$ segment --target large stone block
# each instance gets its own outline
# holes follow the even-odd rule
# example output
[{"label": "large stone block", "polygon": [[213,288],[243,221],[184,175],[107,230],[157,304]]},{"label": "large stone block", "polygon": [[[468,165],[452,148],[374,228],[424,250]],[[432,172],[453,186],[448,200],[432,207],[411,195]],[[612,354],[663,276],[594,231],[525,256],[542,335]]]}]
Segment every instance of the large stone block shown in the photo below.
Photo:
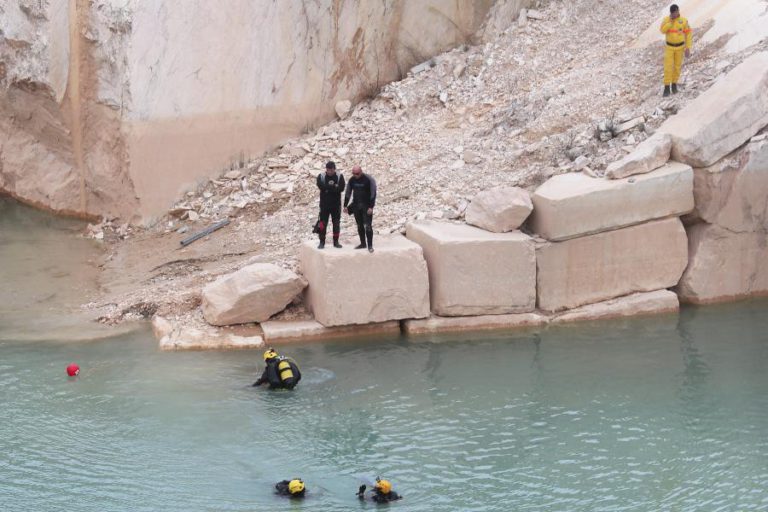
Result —
[{"label": "large stone block", "polygon": [[768,295],[768,232],[764,230],[756,232],[735,233],[719,226],[701,223],[688,228],[690,261],[677,289],[678,293],[683,301],[694,303],[706,303],[721,302],[744,297]]},{"label": "large stone block", "polygon": [[470,224],[492,232],[502,233],[518,229],[528,217],[533,209],[532,203],[528,191],[519,187],[503,186],[481,192],[473,198],[466,211],[466,222]]},{"label": "large stone block", "polygon": [[710,224],[716,224],[731,231],[740,232],[764,231],[768,226],[768,139],[748,144],[712,166],[694,170],[694,194],[696,206],[696,216]]},{"label": "large stone block", "polygon": [[710,89],[700,95],[676,115],[666,121],[658,130],[672,136],[672,159],[698,167],[705,167],[713,164],[743,144],[753,135],[768,124],[768,52],[762,52],[749,57],[736,67],[725,77],[716,82]]},{"label": "large stone block", "polygon": [[544,244],[537,249],[537,287],[539,308],[546,311],[560,311],[637,292],[659,290],[676,285],[688,262],[687,237],[681,221],[675,218],[652,222],[566,241]]},{"label": "large stone block", "polygon": [[535,308],[536,279],[535,249],[531,238],[521,232],[503,233],[493,233],[463,224],[454,224],[430,221],[408,223],[407,237],[422,246],[429,270],[431,308],[433,313],[443,316],[477,315],[519,313],[531,311]]},{"label": "large stone block", "polygon": [[422,318],[429,315],[429,282],[426,263],[420,246],[404,237],[398,235],[378,238],[375,254],[350,248],[317,250],[313,241],[303,244],[300,251],[300,263],[302,272],[309,282],[305,300],[316,320],[325,326],[364,324],[411,318]]},{"label": "large stone block", "polygon": [[292,272],[273,264],[257,263],[242,268],[234,273],[223,276],[202,288],[202,310],[205,320],[212,325],[228,325],[252,322],[261,322],[284,309],[306,286],[306,281]]},{"label": "large stone block", "polygon": [[637,146],[634,151],[618,161],[610,164],[606,170],[606,177],[613,179],[620,179],[633,175],[646,173],[656,169],[664,165],[670,158],[672,143],[671,135],[662,132],[658,132]]},{"label": "large stone block", "polygon": [[582,306],[556,315],[551,319],[551,323],[564,323],[580,321],[592,321],[609,319],[670,313],[679,311],[679,301],[677,296],[674,292],[667,290],[658,290],[651,292],[637,293],[597,303]]},{"label": "large stone block", "polygon": [[424,319],[407,320],[403,322],[403,329],[405,333],[410,335],[443,333],[469,331],[498,330],[507,330],[540,326],[546,324],[548,320],[547,316],[534,312],[529,313],[454,317],[446,317],[434,316]]},{"label": "large stone block", "polygon": [[326,327],[314,320],[271,320],[260,324],[266,343],[275,344],[297,341],[301,342],[363,336],[368,337],[376,335],[396,335],[400,333],[400,322],[392,321],[372,324],[331,327]]},{"label": "large stone block", "polygon": [[534,209],[532,224],[534,231],[549,240],[556,241],[637,224],[650,220],[687,213],[693,209],[693,171],[689,166],[675,162],[671,162],[659,169],[648,173],[619,180],[609,180],[594,178],[581,174],[565,174],[552,177],[535,191],[533,197]]},{"label": "large stone block", "polygon": [[240,327],[234,330],[213,327],[194,320],[187,319],[190,323],[179,321],[172,322],[162,317],[157,316],[152,319],[153,330],[161,350],[212,350],[254,348],[263,347],[265,343],[262,337],[252,328]]}]

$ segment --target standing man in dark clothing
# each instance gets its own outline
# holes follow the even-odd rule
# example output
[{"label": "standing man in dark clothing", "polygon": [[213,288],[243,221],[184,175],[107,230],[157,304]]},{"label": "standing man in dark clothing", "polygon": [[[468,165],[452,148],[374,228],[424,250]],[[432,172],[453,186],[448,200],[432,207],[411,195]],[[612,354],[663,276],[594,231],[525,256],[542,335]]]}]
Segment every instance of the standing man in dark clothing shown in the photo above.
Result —
[{"label": "standing man in dark clothing", "polygon": [[[353,177],[349,180],[344,200],[345,212],[354,214],[357,226],[360,243],[355,249],[365,249],[367,240],[367,247],[369,252],[374,252],[372,241],[373,235],[372,224],[373,210],[375,203],[377,194],[376,181],[370,176],[363,173],[360,166],[354,166],[352,170]],[[350,196],[352,196],[352,201],[350,204]]]},{"label": "standing man in dark clothing", "polygon": [[326,233],[330,215],[333,226],[333,245],[336,249],[342,247],[339,242],[340,230],[341,195],[345,188],[345,183],[343,175],[336,172],[336,166],[333,161],[329,161],[326,165],[325,173],[322,173],[317,176],[317,186],[320,191],[320,208],[319,221],[317,226],[317,230],[319,237],[319,242],[318,249],[323,249],[325,245]]}]

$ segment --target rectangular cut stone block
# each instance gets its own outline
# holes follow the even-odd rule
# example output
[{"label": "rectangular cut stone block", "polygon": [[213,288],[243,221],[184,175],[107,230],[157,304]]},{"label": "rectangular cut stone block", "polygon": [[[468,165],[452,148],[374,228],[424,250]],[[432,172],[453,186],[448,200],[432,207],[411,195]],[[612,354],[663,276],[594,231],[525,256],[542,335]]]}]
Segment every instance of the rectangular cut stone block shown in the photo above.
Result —
[{"label": "rectangular cut stone block", "polygon": [[687,237],[681,221],[676,217],[565,241],[545,244],[537,248],[537,287],[539,308],[546,311],[559,311],[638,292],[658,290],[676,285],[687,264]]},{"label": "rectangular cut stone block", "polygon": [[264,322],[260,325],[263,331],[265,341],[270,344],[298,341],[324,340],[349,337],[385,334],[391,335],[400,333],[400,321],[393,321],[364,325],[359,325],[332,327],[326,327],[314,320],[301,320],[289,321],[276,320]]},{"label": "rectangular cut stone block", "polygon": [[693,209],[693,172],[690,166],[671,161],[657,170],[628,178],[613,180],[594,178],[581,174],[565,174],[552,177],[535,191],[533,198],[534,207],[532,226],[534,231],[549,240],[557,241],[641,223],[649,220],[687,213]]},{"label": "rectangular cut stone block", "polygon": [[400,235],[377,238],[375,253],[352,249],[349,245],[341,249],[329,248],[318,251],[313,241],[303,244],[300,251],[300,263],[302,272],[309,283],[306,295],[306,301],[316,320],[325,326],[364,324],[411,318],[423,318],[429,315],[429,287],[427,266],[420,246]]},{"label": "rectangular cut stone block", "polygon": [[666,121],[658,131],[672,135],[672,159],[698,167],[705,167],[713,164],[747,141],[753,135],[768,124],[768,52],[760,52],[746,59],[732,70],[726,77],[717,81],[714,85],[691,102],[676,115]]},{"label": "rectangular cut stone block", "polygon": [[260,329],[251,327],[240,327],[233,329],[222,329],[205,324],[201,322],[192,321],[188,323],[181,321],[172,322],[162,317],[157,316],[152,319],[153,331],[158,341],[159,348],[166,351],[183,350],[217,350],[251,348],[264,347],[264,341]]},{"label": "rectangular cut stone block", "polygon": [[433,316],[426,319],[408,320],[403,321],[403,331],[407,334],[411,335],[431,333],[444,333],[451,332],[511,329],[540,326],[547,323],[547,317],[539,313],[533,312],[532,313],[454,317],[445,317]]},{"label": "rectangular cut stone block", "polygon": [[551,319],[551,323],[565,323],[579,321],[588,321],[622,317],[631,317],[675,312],[679,311],[679,301],[677,296],[674,292],[667,290],[659,290],[651,292],[638,293],[576,308],[557,315]]},{"label": "rectangular cut stone block", "polygon": [[768,139],[757,142],[749,143],[735,152],[711,166],[694,170],[694,193],[697,217],[711,224],[716,224],[735,232],[755,232],[765,230],[768,225]]},{"label": "rectangular cut stone block", "polygon": [[433,313],[443,316],[451,316],[520,313],[535,309],[536,280],[535,247],[530,237],[518,231],[506,233],[493,233],[468,225],[429,221],[409,223],[406,236],[422,247],[429,271],[431,308]]},{"label": "rectangular cut stone block", "polygon": [[716,225],[698,224],[688,228],[690,261],[677,289],[679,295],[684,302],[699,303],[707,303],[722,302],[738,298],[768,295],[768,234],[765,230],[754,232],[736,233]]}]

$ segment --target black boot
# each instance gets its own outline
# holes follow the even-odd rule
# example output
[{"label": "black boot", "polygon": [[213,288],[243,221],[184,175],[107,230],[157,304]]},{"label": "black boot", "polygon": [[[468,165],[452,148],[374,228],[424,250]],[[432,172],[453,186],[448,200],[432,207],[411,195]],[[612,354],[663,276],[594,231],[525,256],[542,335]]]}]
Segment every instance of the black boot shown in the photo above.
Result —
[{"label": "black boot", "polygon": [[324,249],[325,243],[325,241],[323,240],[321,240],[318,245],[318,249]]},{"label": "black boot", "polygon": [[671,84],[671,93],[673,94],[677,94],[678,92],[678,88],[676,83],[672,83],[674,84]]},{"label": "black boot", "polygon": [[663,97],[669,97],[670,95],[670,87],[669,85],[665,85],[663,93]]},{"label": "black boot", "polygon": [[333,247],[336,248],[342,248],[342,246],[339,242],[338,239],[334,239],[333,243]]},{"label": "black boot", "polygon": [[363,243],[359,244],[359,245],[354,248],[356,249],[366,249],[366,244]]}]

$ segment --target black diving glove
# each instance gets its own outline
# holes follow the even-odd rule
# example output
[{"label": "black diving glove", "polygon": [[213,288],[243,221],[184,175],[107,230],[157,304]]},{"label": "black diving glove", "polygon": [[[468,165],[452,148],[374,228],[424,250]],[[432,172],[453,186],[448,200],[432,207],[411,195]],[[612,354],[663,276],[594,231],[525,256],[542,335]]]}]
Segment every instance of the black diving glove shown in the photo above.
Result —
[{"label": "black diving glove", "polygon": [[359,498],[363,498],[366,490],[366,485],[364,484],[360,486],[358,490],[357,495]]}]

